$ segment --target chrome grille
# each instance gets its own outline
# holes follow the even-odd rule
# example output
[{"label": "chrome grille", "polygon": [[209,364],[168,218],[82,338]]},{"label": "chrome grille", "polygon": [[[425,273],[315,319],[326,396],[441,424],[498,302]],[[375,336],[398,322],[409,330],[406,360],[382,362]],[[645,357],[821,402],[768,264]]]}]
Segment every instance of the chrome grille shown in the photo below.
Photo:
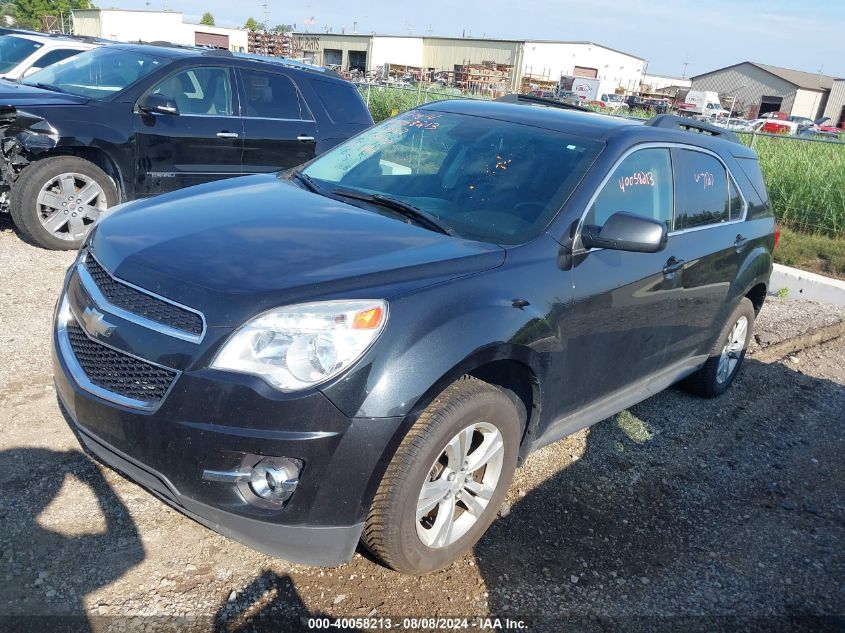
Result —
[{"label": "chrome grille", "polygon": [[157,403],[166,395],[177,376],[177,372],[151,364],[119,352],[90,339],[76,322],[71,319],[66,325],[66,330],[71,349],[79,365],[91,383],[101,388],[134,400],[150,403]]},{"label": "chrome grille", "polygon": [[90,254],[86,258],[84,266],[99,290],[110,303],[129,312],[163,325],[195,335],[200,335],[203,331],[203,320],[198,314],[152,296],[114,279]]}]

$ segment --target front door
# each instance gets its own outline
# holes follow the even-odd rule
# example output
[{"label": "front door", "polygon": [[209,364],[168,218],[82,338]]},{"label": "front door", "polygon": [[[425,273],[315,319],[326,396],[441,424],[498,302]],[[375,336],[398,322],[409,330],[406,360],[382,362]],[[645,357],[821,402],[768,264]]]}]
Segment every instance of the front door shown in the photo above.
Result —
[{"label": "front door", "polygon": [[[674,304],[681,277],[676,261],[681,255],[670,238],[667,248],[657,253],[643,253],[604,249],[576,252],[573,258],[574,301],[571,310],[565,312],[559,324],[560,336],[565,342],[563,382],[561,389],[567,393],[555,418],[560,418],[619,393],[662,369],[665,352],[677,323],[677,311]],[[596,196],[582,224],[601,227],[611,215],[620,212],[633,213],[665,222],[671,230],[674,196],[670,150],[666,148],[647,148],[633,152],[619,164]]]},{"label": "front door", "polygon": [[163,80],[150,91],[167,97],[176,103],[179,112],[171,114],[148,114],[135,109],[137,196],[148,196],[223,178],[240,175],[243,150],[243,125],[237,115],[233,71],[227,67],[202,66],[179,71]]},{"label": "front door", "polygon": [[315,157],[317,129],[316,124],[304,100],[291,79],[280,72],[259,71],[243,68],[239,70],[242,88],[243,120],[245,137],[244,142],[243,173],[261,173],[277,171],[295,167]]}]

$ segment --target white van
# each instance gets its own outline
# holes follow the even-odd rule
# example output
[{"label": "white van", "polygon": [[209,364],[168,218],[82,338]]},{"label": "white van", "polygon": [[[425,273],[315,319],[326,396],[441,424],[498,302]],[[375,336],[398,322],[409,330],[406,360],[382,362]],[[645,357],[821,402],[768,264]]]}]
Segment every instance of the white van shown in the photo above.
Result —
[{"label": "white van", "polygon": [[693,115],[702,115],[708,117],[715,117],[728,116],[729,112],[720,104],[718,93],[714,91],[698,91],[690,90],[687,95],[684,102],[678,108],[680,114]]}]

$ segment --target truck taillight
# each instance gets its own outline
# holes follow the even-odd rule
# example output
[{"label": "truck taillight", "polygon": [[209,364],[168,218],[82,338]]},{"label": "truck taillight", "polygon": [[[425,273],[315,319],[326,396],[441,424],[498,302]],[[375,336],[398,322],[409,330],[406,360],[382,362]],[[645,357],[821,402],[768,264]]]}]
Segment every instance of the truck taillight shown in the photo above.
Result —
[{"label": "truck taillight", "polygon": [[780,236],[780,230],[779,226],[775,226],[774,239],[773,250],[778,247],[777,246],[779,242]]}]

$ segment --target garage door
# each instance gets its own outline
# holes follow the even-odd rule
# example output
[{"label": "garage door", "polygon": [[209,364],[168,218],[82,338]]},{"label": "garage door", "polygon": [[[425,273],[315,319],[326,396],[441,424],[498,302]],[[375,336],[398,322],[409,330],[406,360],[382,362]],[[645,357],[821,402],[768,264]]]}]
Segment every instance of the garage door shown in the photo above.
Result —
[{"label": "garage door", "polygon": [[594,68],[575,66],[573,72],[574,76],[579,77],[593,78],[597,78],[598,69]]},{"label": "garage door", "polygon": [[225,35],[200,32],[195,32],[195,44],[198,46],[203,46],[227,50],[229,49],[229,36]]}]

